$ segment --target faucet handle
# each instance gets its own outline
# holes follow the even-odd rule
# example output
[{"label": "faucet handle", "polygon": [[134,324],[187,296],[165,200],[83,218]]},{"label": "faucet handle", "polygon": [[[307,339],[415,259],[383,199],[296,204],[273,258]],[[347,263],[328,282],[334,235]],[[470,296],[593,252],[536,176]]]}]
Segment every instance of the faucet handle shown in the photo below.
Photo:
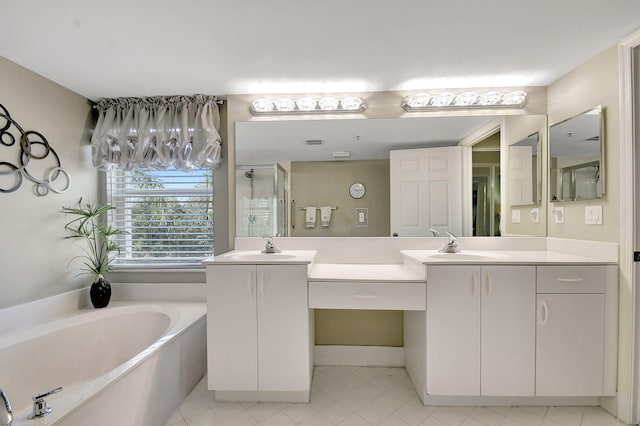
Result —
[{"label": "faucet handle", "polygon": [[458,238],[457,235],[454,234],[448,230],[445,231],[448,236],[452,239],[454,239]]},{"label": "faucet handle", "polygon": [[267,239],[267,241],[265,245],[265,250],[264,248],[263,253],[278,253],[282,251],[275,245],[275,244],[273,240],[274,237],[268,236],[264,236],[262,237]]},{"label": "faucet handle", "polygon": [[47,407],[47,403],[44,398],[52,394],[62,391],[63,389],[62,387],[59,387],[37,394],[32,397],[33,401],[33,408],[32,413],[29,417],[29,419],[39,418],[49,414],[53,408]]},{"label": "faucet handle", "polygon": [[13,419],[13,415],[11,406],[8,397],[4,391],[0,387],[0,399],[2,400],[0,404],[0,426],[11,426]]},{"label": "faucet handle", "polygon": [[430,228],[427,230],[431,232],[433,237],[439,237],[440,233],[439,231],[432,228]]}]

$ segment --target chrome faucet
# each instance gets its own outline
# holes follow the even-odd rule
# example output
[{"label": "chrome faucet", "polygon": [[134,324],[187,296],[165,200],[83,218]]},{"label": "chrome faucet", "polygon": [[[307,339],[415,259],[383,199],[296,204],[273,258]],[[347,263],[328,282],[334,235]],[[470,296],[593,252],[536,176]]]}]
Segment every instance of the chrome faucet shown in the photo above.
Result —
[{"label": "chrome faucet", "polygon": [[432,228],[430,228],[427,230],[431,232],[433,237],[438,237],[440,234],[440,232]]},{"label": "chrome faucet", "polygon": [[4,391],[0,387],[0,426],[11,426],[13,419],[13,415],[11,406],[8,397]]},{"label": "chrome faucet", "polygon": [[47,406],[45,398],[46,397],[54,393],[62,391],[64,389],[61,387],[57,387],[57,388],[38,394],[32,397],[33,401],[33,408],[32,413],[29,417],[29,419],[40,418],[50,413],[53,409]]},{"label": "chrome faucet", "polygon": [[265,249],[261,252],[266,253],[280,253],[281,251],[275,244],[273,241],[272,237],[265,237],[267,236],[263,237],[267,239],[267,241],[265,247]]},{"label": "chrome faucet", "polygon": [[458,237],[449,231],[445,231],[446,233],[449,237],[448,241],[439,251],[439,252],[444,253],[456,253],[460,252],[456,239]]}]

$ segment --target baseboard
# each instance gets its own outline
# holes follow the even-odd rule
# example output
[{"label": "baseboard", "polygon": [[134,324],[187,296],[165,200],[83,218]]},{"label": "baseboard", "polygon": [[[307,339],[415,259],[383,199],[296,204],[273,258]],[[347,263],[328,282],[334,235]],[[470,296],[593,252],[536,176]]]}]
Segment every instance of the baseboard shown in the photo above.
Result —
[{"label": "baseboard", "polygon": [[373,366],[396,367],[404,367],[404,347],[362,346],[316,345],[314,351],[314,365],[354,366]]}]

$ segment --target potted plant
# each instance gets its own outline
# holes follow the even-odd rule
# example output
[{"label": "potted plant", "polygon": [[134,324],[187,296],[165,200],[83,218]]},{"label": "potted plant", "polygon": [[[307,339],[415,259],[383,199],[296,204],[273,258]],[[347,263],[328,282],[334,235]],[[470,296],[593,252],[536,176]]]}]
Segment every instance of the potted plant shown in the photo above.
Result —
[{"label": "potted plant", "polygon": [[82,258],[85,262],[80,275],[85,274],[91,275],[95,278],[90,290],[91,302],[95,308],[102,308],[108,305],[111,295],[110,283],[102,275],[110,271],[110,265],[120,251],[119,245],[109,237],[126,233],[106,225],[103,215],[116,207],[105,204],[94,204],[90,202],[82,203],[81,197],[76,207],[63,207],[62,213],[75,217],[64,226],[68,235],[64,239],[73,239],[81,241],[84,254],[77,256],[72,259]]}]

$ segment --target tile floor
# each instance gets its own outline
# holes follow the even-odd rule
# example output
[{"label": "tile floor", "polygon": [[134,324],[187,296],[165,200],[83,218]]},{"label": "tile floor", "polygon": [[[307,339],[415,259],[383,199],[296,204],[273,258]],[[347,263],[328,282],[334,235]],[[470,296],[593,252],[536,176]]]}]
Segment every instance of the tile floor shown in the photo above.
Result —
[{"label": "tile floor", "polygon": [[212,392],[206,389],[206,379],[202,380],[184,401],[165,426],[234,426],[257,425],[282,426],[298,425],[305,426],[365,426],[374,425],[397,426],[417,425],[428,426],[617,426],[624,425],[599,407],[424,407],[418,399],[411,382],[404,368],[356,367],[332,367],[316,366],[314,372],[310,404],[260,403],[221,403],[214,401]]}]

